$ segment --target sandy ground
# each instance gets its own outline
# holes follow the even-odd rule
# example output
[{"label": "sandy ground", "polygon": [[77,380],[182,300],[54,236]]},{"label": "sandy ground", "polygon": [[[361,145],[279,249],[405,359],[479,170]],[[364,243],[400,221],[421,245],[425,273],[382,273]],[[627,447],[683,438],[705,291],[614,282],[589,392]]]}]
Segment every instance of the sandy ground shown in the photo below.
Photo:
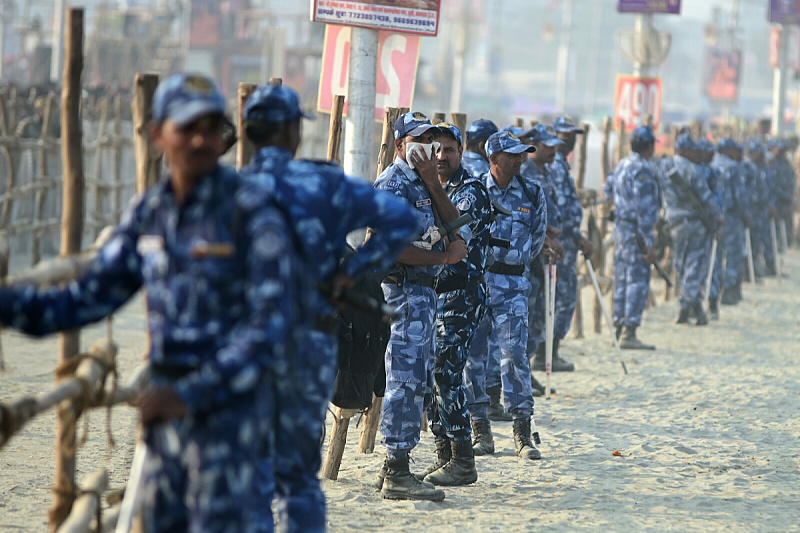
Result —
[{"label": "sandy ground", "polygon": [[[659,346],[657,352],[626,352],[630,375],[624,376],[609,337],[587,332],[587,339],[565,341],[562,351],[578,368],[577,372],[554,374],[553,383],[560,392],[549,401],[537,401],[536,421],[543,440],[541,461],[524,461],[514,456],[510,423],[494,423],[498,453],[478,459],[479,479],[474,486],[446,489],[447,497],[443,503],[384,501],[370,486],[382,461],[381,446],[371,455],[355,454],[359,428],[353,422],[338,482],[322,480],[328,498],[330,530],[401,532],[436,527],[441,531],[765,531],[800,531],[800,365],[798,358],[800,300],[800,252],[793,251],[784,261],[790,277],[779,284],[774,278],[756,289],[745,287],[745,302],[734,308],[723,308],[722,320],[705,328],[673,325],[678,309],[673,301],[647,311],[640,337]],[[46,532],[46,513],[52,501],[54,415],[46,415],[30,423],[0,453],[0,531]],[[9,372],[0,376],[0,402],[51,387],[57,340],[33,341],[10,332],[2,333]],[[78,453],[79,480],[101,466],[110,470],[112,487],[124,484],[132,454],[135,418],[129,407],[114,410],[113,432],[118,445],[113,451],[106,446],[104,411],[91,413],[89,441]],[[143,352],[141,301],[135,301],[116,319],[115,336],[121,346],[120,367],[123,377],[130,374]],[[433,438],[425,432],[414,456],[419,471],[433,460]],[[84,345],[104,335],[97,327],[84,333]]]}]

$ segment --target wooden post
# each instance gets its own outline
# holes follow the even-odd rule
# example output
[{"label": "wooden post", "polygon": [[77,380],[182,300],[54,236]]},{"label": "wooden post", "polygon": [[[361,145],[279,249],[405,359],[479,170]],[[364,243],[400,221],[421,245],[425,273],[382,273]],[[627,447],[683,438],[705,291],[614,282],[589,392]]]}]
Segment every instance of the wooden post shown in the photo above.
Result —
[{"label": "wooden post", "polygon": [[[95,165],[93,177],[94,181],[94,203],[93,210],[94,212],[92,217],[97,225],[94,231],[94,239],[98,236],[103,228],[103,224],[99,222],[102,205],[102,194],[103,188],[101,185],[103,155],[109,110],[110,106],[110,99],[107,97],[102,100],[100,113],[96,152],[95,157]],[[113,194],[110,188],[105,190]]]},{"label": "wooden post", "polygon": [[102,495],[108,487],[108,475],[104,468],[93,474],[86,480],[84,490],[87,491],[76,500],[74,511],[58,530],[58,533],[82,533],[88,530],[90,525],[97,515],[97,510],[103,506]]},{"label": "wooden post", "polygon": [[395,157],[394,130],[394,122],[403,114],[410,110],[407,108],[395,108],[387,107],[385,110],[385,115],[382,132],[381,140],[381,144],[378,157],[376,179],[393,161]]},{"label": "wooden post", "polygon": [[364,416],[357,452],[360,454],[366,454],[373,453],[375,445],[377,431],[382,415],[383,397],[373,396],[372,404]]},{"label": "wooden post", "polygon": [[5,137],[9,136],[8,131],[9,133],[8,119],[7,108],[5,99],[5,95],[0,95],[0,137]]},{"label": "wooden post", "polygon": [[618,133],[618,139],[615,163],[615,165],[624,159],[626,152],[626,124],[624,120],[620,120],[620,125]]},{"label": "wooden post", "polygon": [[342,118],[345,99],[345,95],[335,95],[334,97],[330,120],[329,135],[327,153],[327,159],[341,165],[340,151],[343,123]]},{"label": "wooden post", "polygon": [[153,73],[144,73],[135,75],[132,109],[134,132],[134,143],[136,166],[137,192],[141,194],[158,181],[161,164],[161,156],[152,145],[149,138],[148,126],[152,118],[152,100],[159,81],[158,75]]},{"label": "wooden post", "polygon": [[276,77],[271,77],[268,82],[270,83],[268,84],[281,85],[282,85],[282,78]]},{"label": "wooden post", "polygon": [[450,114],[451,119],[451,123],[455,125],[458,128],[462,135],[462,139],[466,137],[467,121],[467,115],[463,113],[453,112]]},{"label": "wooden post", "polygon": [[525,128],[525,121],[523,118],[519,117],[517,117],[516,120],[516,127],[523,128]]},{"label": "wooden post", "polygon": [[[603,186],[612,170],[610,162],[609,147],[610,134],[612,130],[613,125],[611,117],[605,117],[603,124],[603,132],[601,144],[601,164],[602,172],[601,181]],[[595,269],[598,276],[604,275],[605,267],[605,249],[603,243],[607,230],[607,203],[600,210],[602,219],[600,225],[599,239],[597,241],[599,245],[596,250],[594,256]],[[593,315],[594,331],[598,334],[602,333],[602,308],[599,298],[596,294]],[[620,129],[624,132],[624,120]]]},{"label": "wooden post", "polygon": [[251,142],[246,135],[244,124],[244,108],[247,101],[250,96],[256,89],[256,85],[248,83],[240,83],[238,90],[238,101],[239,107],[237,129],[239,139],[237,144],[236,161],[236,167],[239,169],[248,164],[254,152],[254,148]]},{"label": "wooden post", "polygon": [[[40,137],[41,145],[37,152],[37,162],[36,167],[37,175],[32,178],[36,180],[44,180],[48,175],[49,171],[47,163],[48,157],[48,142],[50,138],[49,133],[55,95],[53,92],[48,94],[44,108],[44,114],[42,124],[42,129]],[[44,214],[44,207],[46,194],[46,190],[40,187],[36,191],[34,199],[34,216],[33,214],[34,225],[32,237],[31,254],[31,266],[37,264],[41,258],[41,239],[44,228],[36,226],[37,223],[42,222]]]},{"label": "wooden post", "polygon": [[446,114],[443,112],[435,112],[432,119],[432,124],[437,124],[443,122],[445,122]]},{"label": "wooden post", "polygon": [[120,148],[121,132],[122,114],[122,94],[117,94],[114,99],[114,114],[112,156],[112,162],[113,166],[112,171],[114,183],[114,187],[111,197],[112,212],[117,220],[119,220],[122,203],[121,195],[122,179],[122,151]]},{"label": "wooden post", "polygon": [[337,408],[331,433],[330,441],[323,467],[322,476],[331,480],[337,480],[343,454],[345,448],[350,419],[355,415],[357,411],[348,409]]},{"label": "wooden post", "polygon": [[591,126],[587,123],[583,123],[582,128],[585,132],[584,134],[578,136],[578,143],[575,176],[576,182],[576,189],[579,190],[584,188],[587,165],[588,142]]},{"label": "wooden post", "polygon": [[[62,139],[61,150],[63,173],[63,198],[61,236],[61,256],[67,256],[80,251],[84,217],[84,183],[82,153],[82,131],[80,114],[81,92],[81,78],[83,65],[84,10],[80,8],[70,8],[67,14],[61,111],[61,131]],[[77,408],[73,402],[64,402],[59,406],[56,439],[56,462],[54,502],[49,514],[50,531],[57,530],[70,513],[74,501],[75,479],[75,444]],[[60,346],[59,363],[63,364],[79,353],[79,330],[60,334],[59,342]]]}]

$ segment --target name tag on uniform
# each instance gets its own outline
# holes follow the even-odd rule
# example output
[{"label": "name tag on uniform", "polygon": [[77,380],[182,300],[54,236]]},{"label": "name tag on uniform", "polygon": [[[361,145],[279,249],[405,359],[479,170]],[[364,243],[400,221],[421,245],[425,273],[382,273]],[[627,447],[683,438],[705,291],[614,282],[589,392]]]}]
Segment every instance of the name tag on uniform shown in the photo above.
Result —
[{"label": "name tag on uniform", "polygon": [[137,251],[141,256],[162,252],[164,249],[164,240],[162,236],[158,235],[141,235],[137,242]]},{"label": "name tag on uniform", "polygon": [[194,244],[190,249],[190,256],[195,259],[214,258],[228,258],[233,256],[235,252],[235,248],[232,243],[224,242],[211,242],[201,241]]},{"label": "name tag on uniform", "polygon": [[432,199],[429,198],[421,200],[415,202],[415,206],[418,208],[431,205],[431,200]]},{"label": "name tag on uniform", "polygon": [[526,208],[520,207],[518,207],[517,210],[522,212],[529,213],[530,213],[530,210]]}]

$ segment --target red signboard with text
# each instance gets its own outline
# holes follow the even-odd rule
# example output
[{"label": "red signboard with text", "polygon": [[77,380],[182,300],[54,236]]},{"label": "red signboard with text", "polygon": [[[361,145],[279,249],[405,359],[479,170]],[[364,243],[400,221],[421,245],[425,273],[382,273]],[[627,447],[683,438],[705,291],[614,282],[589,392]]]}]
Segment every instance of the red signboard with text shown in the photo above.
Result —
[{"label": "red signboard with text", "polygon": [[614,120],[615,127],[619,129],[620,121],[625,121],[627,131],[631,131],[637,127],[646,123],[648,115],[652,116],[654,129],[658,129],[661,118],[662,96],[662,86],[661,79],[657,77],[641,77],[620,75],[617,79]]},{"label": "red signboard with text", "polygon": [[[375,120],[383,121],[386,107],[408,107],[412,106],[421,41],[421,37],[380,31],[379,36]],[[341,94],[348,95],[348,82],[351,29],[343,26],[327,25],[324,42],[322,68],[318,97],[318,111],[330,113],[332,108],[334,95]],[[347,101],[343,112],[347,115]]]}]

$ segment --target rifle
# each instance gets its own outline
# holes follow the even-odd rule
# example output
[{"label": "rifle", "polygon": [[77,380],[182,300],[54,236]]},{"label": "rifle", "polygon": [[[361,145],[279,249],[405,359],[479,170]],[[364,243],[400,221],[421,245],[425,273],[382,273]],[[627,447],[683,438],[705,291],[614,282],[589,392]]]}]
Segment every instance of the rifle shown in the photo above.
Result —
[{"label": "rifle", "polygon": [[[659,275],[666,283],[669,288],[674,287],[672,282],[667,274],[659,264],[657,261],[653,265]],[[640,233],[636,233],[635,238],[637,245],[642,253],[643,254],[647,254],[647,247],[646,242],[644,238]]]},{"label": "rifle", "polygon": [[436,225],[429,227],[425,234],[418,240],[411,243],[420,248],[431,250],[432,246],[445,236],[452,239],[452,235],[455,231],[471,222],[473,217],[469,214],[465,213],[449,223],[440,226]]},{"label": "rifle", "polygon": [[[348,290],[344,290],[338,299],[338,302],[362,312],[370,314],[379,314],[383,322],[388,323],[395,321],[399,316],[397,310],[382,302],[374,298]],[[329,300],[332,300],[332,287],[329,280],[324,280],[318,284],[317,290]]]},{"label": "rifle", "polygon": [[699,218],[708,231],[713,234],[717,232],[717,224],[713,217],[709,216],[704,203],[697,193],[685,179],[678,170],[677,166],[673,166],[670,170],[665,173],[673,187],[680,195],[684,199],[689,203],[691,208],[696,212]]}]

